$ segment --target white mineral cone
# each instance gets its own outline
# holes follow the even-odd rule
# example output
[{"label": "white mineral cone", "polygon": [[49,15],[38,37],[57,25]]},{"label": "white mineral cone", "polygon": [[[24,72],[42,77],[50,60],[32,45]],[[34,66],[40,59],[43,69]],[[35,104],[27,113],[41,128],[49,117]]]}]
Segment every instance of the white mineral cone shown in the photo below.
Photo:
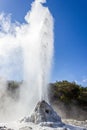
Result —
[{"label": "white mineral cone", "polygon": [[26,117],[22,120],[20,121],[28,122],[32,122],[36,124],[40,124],[42,126],[47,126],[54,127],[55,125],[58,126],[63,126],[63,124],[61,120],[60,116],[57,115],[57,114],[53,109],[47,102],[43,101],[40,102],[39,101],[35,108],[33,113],[32,113],[30,117],[26,118]]}]

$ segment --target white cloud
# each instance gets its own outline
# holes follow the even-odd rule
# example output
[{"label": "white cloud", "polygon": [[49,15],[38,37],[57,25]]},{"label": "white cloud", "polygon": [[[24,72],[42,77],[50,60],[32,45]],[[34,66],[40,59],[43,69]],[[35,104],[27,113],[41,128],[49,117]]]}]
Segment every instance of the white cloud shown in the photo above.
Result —
[{"label": "white cloud", "polygon": [[85,79],[82,80],[83,83],[87,83],[87,78]]},{"label": "white cloud", "polygon": [[36,2],[46,3],[46,0],[36,0]]}]

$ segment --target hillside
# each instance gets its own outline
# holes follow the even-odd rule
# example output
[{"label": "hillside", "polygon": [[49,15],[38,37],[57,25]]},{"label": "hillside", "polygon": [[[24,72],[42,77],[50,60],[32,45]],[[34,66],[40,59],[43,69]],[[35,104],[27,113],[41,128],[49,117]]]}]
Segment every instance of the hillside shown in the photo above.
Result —
[{"label": "hillside", "polygon": [[[49,98],[52,105],[58,113],[59,114],[61,114],[59,115],[63,117],[61,118],[69,118],[81,120],[87,120],[87,115],[86,117],[87,113],[87,87],[85,87],[85,88],[80,85],[79,85],[74,82],[62,81],[58,81],[54,83],[50,83],[49,86]],[[16,100],[18,100],[19,96],[19,92],[20,84],[22,84],[22,82],[10,81],[8,81],[8,85],[7,90],[8,95],[15,99]]]},{"label": "hillside", "polygon": [[[58,81],[60,82],[51,83],[50,86],[49,91],[50,101],[55,108],[60,114],[61,115],[66,118],[72,118],[80,120],[84,120],[86,119],[87,121],[87,115],[86,117],[87,113],[87,87],[85,87],[85,88],[80,85],[79,85],[74,82],[62,81]],[[74,113],[76,114],[73,114]]]}]

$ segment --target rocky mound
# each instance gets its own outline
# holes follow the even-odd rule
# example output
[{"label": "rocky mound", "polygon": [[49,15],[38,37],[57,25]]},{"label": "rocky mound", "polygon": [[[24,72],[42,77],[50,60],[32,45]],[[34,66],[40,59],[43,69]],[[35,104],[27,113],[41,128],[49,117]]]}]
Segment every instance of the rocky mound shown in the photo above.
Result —
[{"label": "rocky mound", "polygon": [[41,126],[45,126],[46,125],[47,126],[48,125],[52,127],[57,126],[63,126],[64,125],[61,120],[60,116],[57,115],[57,114],[53,109],[47,102],[43,101],[40,102],[39,101],[35,108],[33,113],[32,113],[30,117],[26,117],[21,120],[21,122],[31,122],[36,124],[40,124]]}]

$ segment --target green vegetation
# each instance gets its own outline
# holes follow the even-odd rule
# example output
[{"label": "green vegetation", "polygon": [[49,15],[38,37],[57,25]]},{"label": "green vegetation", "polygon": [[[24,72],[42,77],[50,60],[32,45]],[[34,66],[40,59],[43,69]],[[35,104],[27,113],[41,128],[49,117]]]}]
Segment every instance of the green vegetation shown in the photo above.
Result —
[{"label": "green vegetation", "polygon": [[20,86],[22,83],[23,82],[12,81],[8,81],[7,85],[8,83],[7,87],[8,85],[7,90],[7,92],[10,97],[16,100],[18,100],[20,92],[19,91]]},{"label": "green vegetation", "polygon": [[62,102],[66,103],[67,104],[72,103],[76,104],[75,103],[81,106],[87,106],[87,87],[82,87],[82,86],[77,84],[74,82],[69,82],[65,80],[63,81],[58,81],[54,83],[51,83],[50,86],[50,94],[49,94],[51,98],[51,100],[57,100],[55,101],[60,100]]}]

